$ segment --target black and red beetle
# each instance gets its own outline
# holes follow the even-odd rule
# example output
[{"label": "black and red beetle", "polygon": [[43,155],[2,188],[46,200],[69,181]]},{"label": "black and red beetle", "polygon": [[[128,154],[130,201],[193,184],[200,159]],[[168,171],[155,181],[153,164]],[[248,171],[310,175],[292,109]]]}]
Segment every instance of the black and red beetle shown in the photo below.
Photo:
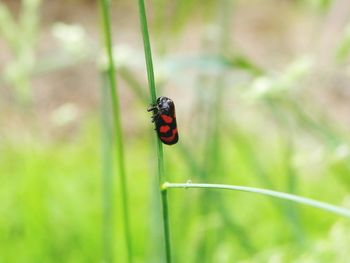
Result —
[{"label": "black and red beetle", "polygon": [[177,127],[175,109],[174,102],[168,98],[163,96],[157,99],[155,104],[150,106],[147,111],[153,111],[152,122],[156,123],[155,124],[157,133],[159,138],[163,143],[168,145],[172,145],[177,143],[179,138]]}]

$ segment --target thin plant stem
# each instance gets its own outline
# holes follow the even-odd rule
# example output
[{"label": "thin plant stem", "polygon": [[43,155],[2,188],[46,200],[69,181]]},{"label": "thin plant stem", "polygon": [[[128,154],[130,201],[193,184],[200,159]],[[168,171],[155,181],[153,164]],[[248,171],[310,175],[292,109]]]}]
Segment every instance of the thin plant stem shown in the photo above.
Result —
[{"label": "thin plant stem", "polygon": [[[149,37],[145,5],[143,0],[138,1],[139,10],[139,14],[141,29],[143,40],[145,56],[147,71],[148,81],[151,98],[151,103],[154,104],[157,98],[156,91],[155,83],[153,66],[151,48]],[[162,200],[163,222],[164,233],[165,247],[165,251],[167,263],[171,263],[171,253],[170,234],[169,225],[168,210],[168,206],[167,195],[162,195],[161,202]],[[158,172],[159,186],[166,180],[164,172],[164,163],[163,150],[162,143],[155,133],[157,145],[158,168]]]},{"label": "thin plant stem", "polygon": [[151,103],[155,103],[157,98],[155,84],[154,72],[153,68],[152,55],[149,37],[147,20],[146,16],[145,5],[143,0],[139,0],[138,2],[139,8],[139,13],[141,29],[142,34],[143,38],[143,42],[144,48],[148,79],[150,95],[151,95]]},{"label": "thin plant stem", "polygon": [[109,86],[108,77],[105,71],[100,74],[101,78],[102,86],[101,95],[102,99],[101,106],[101,122],[102,130],[101,134],[102,148],[102,194],[103,216],[102,236],[103,244],[103,258],[105,262],[114,262],[113,257],[114,257],[112,248],[114,239],[112,234],[114,229],[113,224],[113,207],[112,205],[114,192],[113,185],[113,175],[112,144],[112,131],[110,115]]},{"label": "thin plant stem", "polygon": [[216,189],[241,191],[260,194],[262,195],[271,196],[276,198],[283,199],[299,203],[317,208],[336,214],[346,217],[350,218],[350,210],[342,207],[340,207],[323,202],[291,194],[265,189],[243,186],[232,185],[218,184],[192,183],[173,183],[165,182],[162,186],[163,191],[170,188],[195,188]]},{"label": "thin plant stem", "polygon": [[120,109],[117,91],[117,85],[115,77],[115,68],[113,56],[112,43],[112,38],[110,16],[109,12],[110,6],[108,0],[100,0],[100,6],[102,21],[102,29],[104,37],[105,50],[107,59],[107,71],[111,96],[111,100],[114,123],[114,129],[115,137],[114,135],[115,146],[117,154],[117,158],[119,178],[121,190],[121,199],[123,215],[124,232],[124,236],[126,244],[127,256],[127,262],[133,262],[132,257],[131,233],[129,223],[128,199],[127,192],[127,188],[125,168],[124,158],[123,141],[121,122]]},{"label": "thin plant stem", "polygon": [[164,226],[165,236],[166,250],[166,258],[167,262],[171,262],[171,253],[170,248],[171,250],[170,243],[169,223],[168,214],[168,203],[167,199],[168,199],[166,190],[162,191],[161,192],[162,201],[163,207],[163,214],[164,222],[165,228]]}]

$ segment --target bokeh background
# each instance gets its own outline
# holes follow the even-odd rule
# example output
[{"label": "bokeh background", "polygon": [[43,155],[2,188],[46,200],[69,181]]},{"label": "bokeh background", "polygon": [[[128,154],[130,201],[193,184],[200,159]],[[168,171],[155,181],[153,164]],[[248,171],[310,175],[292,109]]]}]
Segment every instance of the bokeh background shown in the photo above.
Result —
[{"label": "bokeh background", "polygon": [[[346,0],[176,0],[146,0],[158,92],[175,100],[180,137],[178,145],[165,148],[166,175],[171,182],[203,182],[247,185],[292,193],[347,207],[350,207],[350,151],[349,146],[350,102],[350,2]],[[125,244],[122,233],[119,184],[114,163],[109,95],[106,91],[105,60],[102,49],[98,2],[90,0],[1,0],[0,8],[0,262],[125,262]],[[349,262],[350,229],[349,221],[323,211],[248,193],[194,190],[170,189],[169,196],[171,237],[175,262]],[[112,1],[111,11],[119,93],[121,105],[133,246],[135,262],[164,262],[157,186],[155,144],[153,129],[147,109],[149,102],[145,64],[138,16],[137,1]]]}]

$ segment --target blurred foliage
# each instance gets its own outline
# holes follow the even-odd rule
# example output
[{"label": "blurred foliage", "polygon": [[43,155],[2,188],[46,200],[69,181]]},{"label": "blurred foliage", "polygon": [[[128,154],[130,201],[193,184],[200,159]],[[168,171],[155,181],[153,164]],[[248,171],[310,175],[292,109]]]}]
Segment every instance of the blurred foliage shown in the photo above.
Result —
[{"label": "blurred foliage", "polygon": [[[343,28],[338,45],[331,52],[334,56],[327,63],[326,73],[319,68],[319,54],[312,49],[318,44],[318,38],[313,39],[308,50],[288,54],[279,68],[261,62],[255,54],[242,46],[239,30],[230,35],[233,18],[240,15],[240,5],[246,6],[243,12],[257,12],[261,15],[261,1],[232,1],[229,9],[225,1],[172,1],[158,0],[153,2],[152,28],[157,37],[152,34],[152,45],[159,47],[155,51],[155,69],[160,95],[171,94],[176,102],[180,139],[178,146],[165,148],[166,170],[171,181],[239,184],[281,190],[349,207],[350,171],[350,157],[348,129],[345,122],[329,114],[329,109],[338,110],[338,100],[324,105],[324,98],[333,94],[339,76],[345,77],[345,95],[348,82],[347,68],[350,46],[348,28]],[[46,131],[38,131],[37,125],[43,121],[34,115],[21,113],[29,124],[7,125],[18,112],[2,112],[0,116],[0,252],[0,262],[97,262],[115,255],[115,261],[123,262],[125,255],[120,219],[121,211],[117,198],[119,187],[111,177],[110,144],[106,96],[101,104],[103,124],[93,105],[88,106],[93,110],[81,114],[78,102],[65,102],[47,114]],[[174,190],[169,193],[172,238],[175,262],[347,262],[350,255],[346,247],[349,242],[349,222],[321,211],[244,193],[232,193],[196,190]],[[117,41],[114,49],[118,75],[125,100],[123,109],[128,180],[131,187],[131,222],[136,262],[160,262],[159,221],[155,216],[157,198],[153,194],[155,161],[151,155],[152,129],[146,111],[148,100],[146,89],[141,46]],[[5,65],[0,79],[14,89],[19,101],[32,100],[33,78],[89,61],[97,64],[102,73],[106,60],[95,47],[96,40],[87,33],[89,28],[61,21],[48,25],[48,39],[56,44],[51,53],[38,56],[37,52],[43,32],[39,11],[43,6],[41,1],[23,0],[18,16],[11,14],[5,4],[0,2],[0,33],[12,53],[11,60]],[[296,18],[290,24],[301,18],[315,16],[320,25],[335,1],[284,1]],[[182,33],[193,26],[199,33],[201,50],[192,53],[176,47],[182,38],[189,41]],[[67,136],[46,135],[68,129],[75,124],[79,127]],[[102,198],[110,198],[115,189],[114,205],[103,209]],[[257,20],[257,31],[269,38],[268,29],[264,29],[263,21]],[[271,61],[278,56],[275,46],[268,50]],[[117,33],[122,23],[118,19],[114,25]],[[137,35],[136,41],[140,41],[138,29],[128,29]],[[127,3],[115,1],[116,9]],[[102,173],[109,183],[102,185]],[[276,23],[277,14],[268,21]],[[83,93],[80,99],[85,101],[87,94]],[[104,247],[113,240],[112,247]]]},{"label": "blurred foliage", "polygon": [[31,97],[30,84],[30,77],[33,66],[34,67],[36,59],[35,50],[39,36],[39,10],[41,2],[40,0],[23,0],[21,12],[18,21],[16,22],[5,5],[0,2],[0,32],[10,48],[13,55],[13,59],[6,67],[2,77],[13,85],[22,101],[27,101]]},{"label": "blurred foliage", "polygon": [[[1,230],[0,246],[3,250],[1,257],[4,262],[35,262],[39,261],[52,262],[97,262],[102,256],[102,246],[101,233],[102,229],[101,191],[99,155],[99,142],[95,139],[100,137],[96,130],[97,122],[92,120],[84,124],[76,142],[64,143],[37,144],[39,138],[31,143],[18,143],[7,138],[6,143],[1,143],[0,173],[1,177]],[[302,223],[307,238],[302,246],[295,242],[290,227],[281,217],[280,210],[276,210],[269,199],[242,193],[227,193],[211,192],[212,197],[216,200],[208,216],[207,229],[204,233],[203,215],[197,212],[202,202],[200,190],[186,191],[178,190],[170,193],[170,199],[173,245],[176,255],[176,262],[192,262],[198,254],[195,248],[201,238],[205,236],[212,252],[206,256],[209,262],[234,262],[245,259],[249,262],[260,262],[277,258],[281,262],[311,259],[321,262],[346,262],[347,250],[337,246],[346,243],[348,235],[342,233],[350,230],[346,223],[334,238],[327,237],[338,224],[335,216],[313,209],[300,207]],[[285,161],[281,154],[284,150],[278,139],[263,143],[260,136],[241,131],[236,126],[234,139],[226,136],[222,139],[225,146],[221,153],[225,162],[225,177],[207,179],[212,182],[233,182],[246,185],[262,185],[257,173],[265,173],[274,183],[277,189],[283,190],[286,184],[283,169]],[[151,243],[149,237],[150,215],[149,204],[151,203],[149,186],[153,183],[153,175],[148,175],[149,167],[149,145],[145,144],[146,137],[133,138],[127,150],[127,164],[130,181],[133,186],[130,193],[133,201],[132,210],[133,242],[136,252],[137,261],[146,261]],[[343,182],[328,178],[326,170],[312,178],[307,177],[308,172],[306,167],[297,169],[299,180],[299,194],[334,203],[345,195],[349,189],[344,187]],[[186,172],[188,165],[185,158],[175,152],[165,149],[168,157],[167,170],[174,181],[198,180]],[[114,234],[116,238],[113,247],[119,259],[124,253],[118,248],[123,241],[117,219]],[[235,232],[233,224],[238,224],[244,229],[244,233]],[[248,154],[244,154],[248,147],[244,140],[255,146]],[[337,163],[338,169],[346,169],[346,164]],[[122,212],[117,209],[114,219]],[[268,157],[266,153],[266,147],[270,147]],[[21,253],[15,253],[20,249]]]},{"label": "blurred foliage", "polygon": [[300,3],[307,6],[323,11],[325,11],[331,6],[334,1],[335,0],[299,0]]},{"label": "blurred foliage", "polygon": [[67,25],[61,22],[52,25],[52,35],[58,40],[58,50],[47,57],[37,57],[38,42],[40,38],[40,10],[42,3],[40,0],[22,0],[21,10],[16,21],[5,4],[0,2],[0,33],[10,50],[12,54],[11,60],[6,63],[4,70],[0,76],[0,83],[5,82],[11,85],[15,90],[15,94],[19,101],[24,104],[32,103],[33,92],[31,83],[33,75],[49,72],[75,64],[92,56],[92,48],[82,27],[78,25]]},{"label": "blurred foliage", "polygon": [[181,32],[182,29],[185,28],[193,17],[192,15],[195,14],[200,18],[204,19],[204,21],[209,20],[213,17],[215,8],[215,1],[211,0],[199,1],[201,0],[181,0],[177,1],[165,0],[156,0],[154,3],[155,10],[154,19],[154,27],[156,33],[165,37],[174,36],[174,34]]},{"label": "blurred foliage", "polygon": [[345,31],[340,41],[336,50],[336,58],[337,58],[339,62],[343,62],[347,60],[349,56],[350,52],[350,25],[348,25],[345,29]]}]

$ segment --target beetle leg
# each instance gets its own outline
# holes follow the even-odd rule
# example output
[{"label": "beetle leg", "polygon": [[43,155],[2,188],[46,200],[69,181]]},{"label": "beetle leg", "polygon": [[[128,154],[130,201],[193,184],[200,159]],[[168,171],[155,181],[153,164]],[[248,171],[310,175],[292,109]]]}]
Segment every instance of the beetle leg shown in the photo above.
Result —
[{"label": "beetle leg", "polygon": [[153,115],[151,118],[152,122],[155,122],[156,118],[156,115]]},{"label": "beetle leg", "polygon": [[153,105],[151,105],[147,110],[148,112],[153,111],[157,109],[157,106]]},{"label": "beetle leg", "polygon": [[154,122],[159,118],[159,113],[154,113],[156,114],[153,114],[151,118],[153,123]]}]

